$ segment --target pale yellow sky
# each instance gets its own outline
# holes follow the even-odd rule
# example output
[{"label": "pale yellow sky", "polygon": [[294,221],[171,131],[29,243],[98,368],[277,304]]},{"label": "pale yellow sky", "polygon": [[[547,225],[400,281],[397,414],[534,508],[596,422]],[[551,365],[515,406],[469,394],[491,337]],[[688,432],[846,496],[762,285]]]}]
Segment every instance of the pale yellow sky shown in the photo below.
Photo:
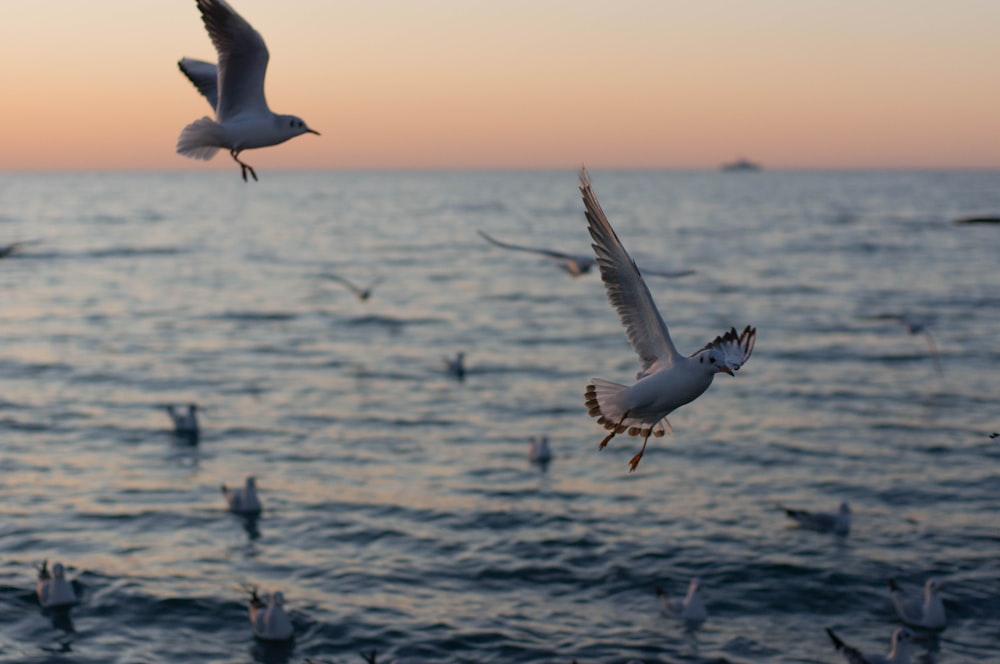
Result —
[{"label": "pale yellow sky", "polygon": [[[595,167],[711,167],[741,154],[773,167],[1000,167],[1000,3],[995,0],[700,0],[285,0],[231,0],[231,5],[262,33],[272,55],[266,90],[272,111],[297,114],[322,133],[244,154],[258,168],[573,167],[584,161]],[[235,167],[224,153],[207,164],[175,155],[174,144],[182,127],[211,110],[175,66],[180,56],[216,60],[193,0],[0,0],[0,58],[4,61],[0,169],[203,169]]]}]

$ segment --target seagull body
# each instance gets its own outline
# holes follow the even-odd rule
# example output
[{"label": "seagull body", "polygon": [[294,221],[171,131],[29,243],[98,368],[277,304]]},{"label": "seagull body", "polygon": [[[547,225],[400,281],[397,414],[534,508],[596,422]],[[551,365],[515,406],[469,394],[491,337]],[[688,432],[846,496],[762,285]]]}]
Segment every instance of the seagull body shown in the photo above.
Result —
[{"label": "seagull body", "polygon": [[248,514],[259,514],[262,508],[257,494],[255,477],[251,476],[246,478],[244,488],[240,489],[229,489],[224,483],[221,487],[223,493],[228,503],[229,510],[235,513]]},{"label": "seagull body", "polygon": [[914,634],[906,628],[899,628],[894,631],[891,640],[891,648],[888,655],[864,653],[857,649],[844,643],[830,628],[826,628],[827,633],[833,643],[836,650],[841,652],[850,664],[910,664],[910,644],[914,639]]},{"label": "seagull body", "polygon": [[940,583],[932,578],[925,581],[923,598],[917,597],[915,593],[909,592],[897,585],[893,579],[888,580],[891,596],[898,615],[905,624],[929,630],[941,630],[946,626],[947,620],[944,606],[940,596]]},{"label": "seagull body", "polygon": [[[596,263],[595,259],[588,255],[572,254],[554,250],[512,244],[500,241],[480,230],[478,233],[486,240],[492,244],[505,249],[535,253],[549,257],[559,262],[561,268],[569,274],[574,277],[589,273],[591,269]],[[670,278],[687,276],[693,274],[695,270],[669,271],[660,271],[642,270],[643,274]]]},{"label": "seagull body", "polygon": [[290,619],[283,608],[283,594],[277,591],[260,599],[254,591],[248,605],[249,617],[254,634],[257,638],[272,641],[284,641],[290,639],[293,634],[293,626]]},{"label": "seagull body", "polygon": [[199,436],[199,425],[197,415],[197,404],[189,404],[186,412],[179,411],[172,405],[166,406],[167,412],[173,422],[175,434],[179,436],[191,438]]},{"label": "seagull body", "polygon": [[255,170],[240,160],[239,155],[242,150],[276,145],[305,133],[318,134],[296,116],[275,114],[269,110],[264,93],[264,80],[269,58],[268,50],[260,34],[223,0],[197,0],[203,22],[218,53],[218,64],[187,58],[178,61],[179,68],[209,102],[215,112],[215,120],[206,116],[186,126],[179,136],[176,148],[178,153],[194,159],[209,160],[221,149],[229,149],[231,156],[241,166],[242,178],[246,181],[248,172],[257,181]]},{"label": "seagull body", "polygon": [[40,605],[44,608],[64,607],[76,604],[78,600],[75,592],[71,584],[65,577],[63,565],[57,562],[53,565],[51,574],[47,571],[47,566],[44,561],[39,570],[36,592]]},{"label": "seagull body", "polygon": [[590,415],[611,432],[600,443],[600,450],[618,433],[644,437],[643,447],[630,461],[631,471],[639,464],[650,435],[660,437],[672,430],[666,416],[679,407],[691,402],[707,390],[717,372],[733,375],[750,358],[755,342],[756,330],[748,325],[740,334],[734,328],[715,339],[689,357],[682,356],[673,344],[668,330],[636,265],[621,243],[606,217],[591,187],[589,176],[584,168],[580,175],[580,186],[597,261],[609,300],[618,313],[632,347],[640,357],[641,367],[637,382],[630,386],[596,378],[586,387],[585,400]]},{"label": "seagull body", "polygon": [[707,619],[708,615],[699,591],[701,583],[699,578],[695,578],[690,581],[686,596],[682,599],[672,598],[661,588],[656,588],[656,593],[660,597],[662,606],[666,612],[686,622],[695,623],[703,622]]},{"label": "seagull body", "polygon": [[552,455],[548,435],[543,435],[538,437],[534,436],[530,437],[529,458],[531,462],[542,464],[547,463],[551,461]]},{"label": "seagull body", "polygon": [[842,535],[848,535],[850,528],[850,509],[847,502],[842,502],[836,513],[811,512],[811,511],[782,507],[787,516],[798,523],[801,527],[822,532],[831,532]]}]

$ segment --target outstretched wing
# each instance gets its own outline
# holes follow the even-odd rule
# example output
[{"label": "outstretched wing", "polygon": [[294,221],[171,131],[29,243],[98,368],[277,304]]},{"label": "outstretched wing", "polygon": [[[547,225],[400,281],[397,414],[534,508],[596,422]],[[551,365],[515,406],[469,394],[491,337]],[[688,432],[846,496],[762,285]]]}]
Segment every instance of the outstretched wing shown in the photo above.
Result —
[{"label": "outstretched wing", "polygon": [[268,51],[261,35],[223,0],[198,0],[198,5],[205,26],[218,53],[218,102],[216,108],[216,119],[221,122],[242,112],[268,112],[264,91],[264,80],[269,57]]},{"label": "outstretched wing", "polygon": [[325,273],[320,276],[341,284],[350,290],[356,295],[360,295],[362,292],[361,288],[349,280],[336,274],[330,273]]},{"label": "outstretched wing", "polygon": [[724,362],[734,369],[738,369],[750,358],[755,344],[756,334],[756,329],[748,325],[738,334],[734,328],[716,338],[697,351],[694,355],[710,348],[714,348],[723,354]]},{"label": "outstretched wing", "polygon": [[589,256],[580,256],[549,249],[531,247],[503,242],[496,239],[481,230],[477,230],[477,233],[490,243],[502,248],[519,251],[528,252],[544,255],[553,258],[567,260],[577,260],[590,261]]},{"label": "outstretched wing", "polygon": [[601,275],[609,300],[618,313],[632,347],[640,357],[643,373],[656,362],[670,366],[679,356],[668,330],[636,265],[620,241],[602,209],[592,189],[588,172],[583,167],[579,177],[580,189],[585,207],[589,230]]},{"label": "outstretched wing", "polygon": [[183,58],[178,62],[179,70],[193,83],[197,89],[208,101],[215,111],[218,101],[217,83],[218,69],[215,64],[190,58]]}]

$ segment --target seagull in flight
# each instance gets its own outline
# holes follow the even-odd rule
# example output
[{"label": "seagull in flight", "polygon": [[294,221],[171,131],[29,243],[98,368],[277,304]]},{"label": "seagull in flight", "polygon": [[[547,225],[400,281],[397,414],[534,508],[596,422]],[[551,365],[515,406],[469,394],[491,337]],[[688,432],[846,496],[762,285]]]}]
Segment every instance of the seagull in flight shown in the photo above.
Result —
[{"label": "seagull in flight", "polygon": [[826,628],[826,632],[833,643],[836,650],[841,652],[850,664],[910,664],[910,643],[916,640],[914,633],[906,628],[897,628],[893,633],[891,639],[891,648],[888,655],[871,654],[862,652],[856,648],[845,644],[830,628]]},{"label": "seagull in flight", "polygon": [[215,111],[215,120],[206,116],[186,126],[178,138],[176,152],[189,158],[209,160],[221,149],[228,149],[232,158],[240,165],[243,180],[247,182],[247,172],[258,181],[255,170],[238,157],[243,150],[276,145],[305,133],[320,134],[295,115],[276,115],[269,109],[264,93],[264,81],[269,54],[261,35],[224,0],[196,0],[203,22],[218,53],[218,64],[187,58],[181,59],[178,64],[181,71],[207,100]]},{"label": "seagull in flight", "polygon": [[656,588],[656,594],[660,597],[662,606],[666,612],[688,623],[700,623],[707,620],[708,614],[700,594],[701,581],[697,577],[690,580],[686,596],[682,599],[671,597],[666,591],[659,587]]},{"label": "seagull in flight", "polygon": [[831,532],[842,535],[848,534],[850,529],[850,508],[848,502],[842,502],[836,513],[813,512],[806,510],[782,507],[787,516],[798,523],[802,528],[823,532]]},{"label": "seagull in flight", "polygon": [[888,321],[892,321],[900,324],[907,333],[911,335],[923,335],[927,343],[929,351],[934,362],[936,370],[940,374],[943,372],[937,344],[928,329],[930,322],[924,318],[907,314],[884,314],[872,317],[868,320]]},{"label": "seagull in flight", "polygon": [[19,252],[21,248],[30,244],[34,244],[38,243],[38,240],[33,240],[31,241],[21,241],[0,245],[0,259],[8,257]]},{"label": "seagull in flight", "polygon": [[361,287],[341,276],[330,273],[323,273],[322,277],[341,284],[353,292],[358,299],[363,302],[367,301],[371,296],[375,287],[384,281],[380,278],[373,281],[366,287]]},{"label": "seagull in flight", "polygon": [[590,416],[610,432],[599,444],[602,450],[617,433],[644,437],[642,448],[630,461],[630,470],[634,471],[643,454],[650,435],[660,437],[673,430],[666,416],[679,407],[691,402],[707,390],[717,373],[723,372],[733,376],[750,357],[755,343],[756,329],[748,325],[739,334],[733,327],[687,358],[680,354],[671,339],[667,326],[659,312],[637,266],[622,244],[604,213],[591,186],[589,175],[584,167],[580,173],[579,182],[598,265],[610,302],[617,311],[631,345],[641,359],[641,369],[634,384],[629,386],[597,378],[586,388],[585,401]]},{"label": "seagull in flight", "polygon": [[[493,245],[506,249],[540,254],[551,258],[557,261],[562,269],[572,276],[577,277],[589,273],[591,269],[596,263],[595,259],[588,255],[574,254],[548,249],[531,247],[503,242],[492,237],[483,231],[477,230],[478,234]],[[655,276],[667,278],[674,278],[687,276],[694,274],[694,270],[664,271],[658,271],[642,269],[642,274],[649,276]]]}]

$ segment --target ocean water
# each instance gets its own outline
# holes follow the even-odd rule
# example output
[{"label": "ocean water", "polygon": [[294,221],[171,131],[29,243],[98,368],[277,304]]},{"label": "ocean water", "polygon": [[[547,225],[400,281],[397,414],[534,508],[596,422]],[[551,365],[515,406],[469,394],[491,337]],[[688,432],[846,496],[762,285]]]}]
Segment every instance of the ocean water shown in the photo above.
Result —
[{"label": "ocean water", "polygon": [[[953,226],[955,216],[1000,213],[1000,172],[592,172],[594,188],[625,245],[643,266],[697,271],[687,278],[647,280],[680,350],[690,354],[730,326],[758,328],[755,355],[735,377],[721,376],[704,396],[670,416],[676,435],[652,440],[636,473],[626,472],[638,440],[619,437],[598,452],[602,432],[583,407],[583,389],[592,375],[629,383],[638,366],[596,273],[573,279],[544,257],[490,246],[476,229],[508,242],[588,253],[589,242],[573,171],[261,173],[260,183],[243,184],[236,171],[162,174],[0,174],[0,242],[39,240],[0,266],[0,662],[362,662],[359,652],[377,649],[379,662],[837,662],[825,626],[866,651],[886,652],[896,620],[885,580],[916,586],[932,575],[941,580],[950,625],[915,648],[916,662],[994,662],[1000,641],[1000,440],[988,436],[1000,428],[1000,226]],[[252,638],[241,583],[284,592],[296,630],[294,643],[278,648]],[[34,562],[63,561],[83,595],[67,618],[45,613],[34,598]],[[832,511],[844,499],[853,506],[853,531],[845,538],[793,528],[777,505]],[[680,595],[691,577],[701,577],[709,620],[692,630],[661,612],[656,586]],[[247,475],[257,476],[265,512],[253,523],[226,512],[219,484],[240,484]],[[202,407],[202,439],[194,447],[173,439],[162,405],[189,401]],[[556,455],[547,469],[527,462],[527,440],[545,433]],[[937,364],[927,340],[885,317],[900,314],[923,317],[938,349]],[[361,302],[325,272],[376,285],[371,300]],[[442,358],[464,350],[469,374],[460,382],[444,374]]]}]

